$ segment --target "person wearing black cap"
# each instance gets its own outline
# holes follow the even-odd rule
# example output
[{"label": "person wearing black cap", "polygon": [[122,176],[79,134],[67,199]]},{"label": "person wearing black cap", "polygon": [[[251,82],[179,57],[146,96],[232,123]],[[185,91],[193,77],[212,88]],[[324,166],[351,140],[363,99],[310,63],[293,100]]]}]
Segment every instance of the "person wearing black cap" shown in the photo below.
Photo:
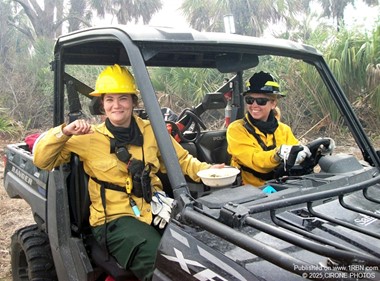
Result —
[{"label": "person wearing black cap", "polygon": [[[227,130],[228,153],[232,156],[231,165],[241,169],[243,183],[252,185],[258,187],[262,185],[267,181],[276,177],[275,170],[282,163],[284,163],[285,170],[289,165],[300,164],[306,157],[310,157],[311,153],[307,147],[300,144],[298,140],[294,135],[290,127],[279,120],[277,108],[278,99],[286,96],[280,92],[278,83],[271,74],[262,71],[253,75],[250,79],[247,85],[247,89],[243,94],[247,112],[244,118],[235,121],[230,124]],[[290,161],[294,163],[286,163]]]}]

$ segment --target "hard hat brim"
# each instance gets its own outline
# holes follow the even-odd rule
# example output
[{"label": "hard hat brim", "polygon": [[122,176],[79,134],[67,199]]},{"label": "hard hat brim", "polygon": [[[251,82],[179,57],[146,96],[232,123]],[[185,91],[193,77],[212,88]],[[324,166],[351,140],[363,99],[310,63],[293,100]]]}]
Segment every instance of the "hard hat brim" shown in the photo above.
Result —
[{"label": "hard hat brim", "polygon": [[128,92],[113,92],[107,93],[94,91],[88,94],[91,96],[98,97],[104,94],[131,94],[138,95],[139,93],[139,91],[127,93]]},{"label": "hard hat brim", "polygon": [[278,92],[274,92],[258,91],[253,91],[255,92],[250,91],[246,91],[241,94],[244,96],[247,94],[265,94],[269,96],[273,96],[279,98],[287,96],[283,94],[284,93]]}]

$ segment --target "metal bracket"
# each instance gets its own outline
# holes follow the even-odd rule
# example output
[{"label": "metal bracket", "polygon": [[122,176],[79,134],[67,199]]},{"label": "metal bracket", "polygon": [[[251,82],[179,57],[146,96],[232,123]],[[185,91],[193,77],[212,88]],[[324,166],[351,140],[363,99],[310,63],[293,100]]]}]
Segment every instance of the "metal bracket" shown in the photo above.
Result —
[{"label": "metal bracket", "polygon": [[249,214],[249,209],[239,204],[231,202],[230,202],[223,206],[223,207],[220,212],[220,214],[219,221],[231,227],[237,228],[241,228],[247,215]]}]

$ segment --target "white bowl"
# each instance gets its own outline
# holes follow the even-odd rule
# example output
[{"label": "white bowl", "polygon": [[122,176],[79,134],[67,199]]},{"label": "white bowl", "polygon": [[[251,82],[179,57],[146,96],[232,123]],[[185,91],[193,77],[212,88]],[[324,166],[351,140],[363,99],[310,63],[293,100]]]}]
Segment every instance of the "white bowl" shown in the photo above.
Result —
[{"label": "white bowl", "polygon": [[204,184],[211,187],[224,187],[230,185],[236,180],[236,176],[240,173],[240,170],[236,168],[230,167],[226,167],[224,168],[212,168],[199,171],[197,174],[201,179]]}]

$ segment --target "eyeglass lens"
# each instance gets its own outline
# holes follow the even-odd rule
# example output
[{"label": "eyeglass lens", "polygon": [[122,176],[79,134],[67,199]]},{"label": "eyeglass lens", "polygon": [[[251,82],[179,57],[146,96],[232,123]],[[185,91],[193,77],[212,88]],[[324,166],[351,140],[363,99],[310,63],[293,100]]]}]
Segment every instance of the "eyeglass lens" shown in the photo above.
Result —
[{"label": "eyeglass lens", "polygon": [[245,102],[250,105],[254,103],[256,100],[256,104],[260,106],[263,106],[267,104],[267,102],[271,99],[265,98],[256,98],[248,96],[249,97],[245,97]]}]

